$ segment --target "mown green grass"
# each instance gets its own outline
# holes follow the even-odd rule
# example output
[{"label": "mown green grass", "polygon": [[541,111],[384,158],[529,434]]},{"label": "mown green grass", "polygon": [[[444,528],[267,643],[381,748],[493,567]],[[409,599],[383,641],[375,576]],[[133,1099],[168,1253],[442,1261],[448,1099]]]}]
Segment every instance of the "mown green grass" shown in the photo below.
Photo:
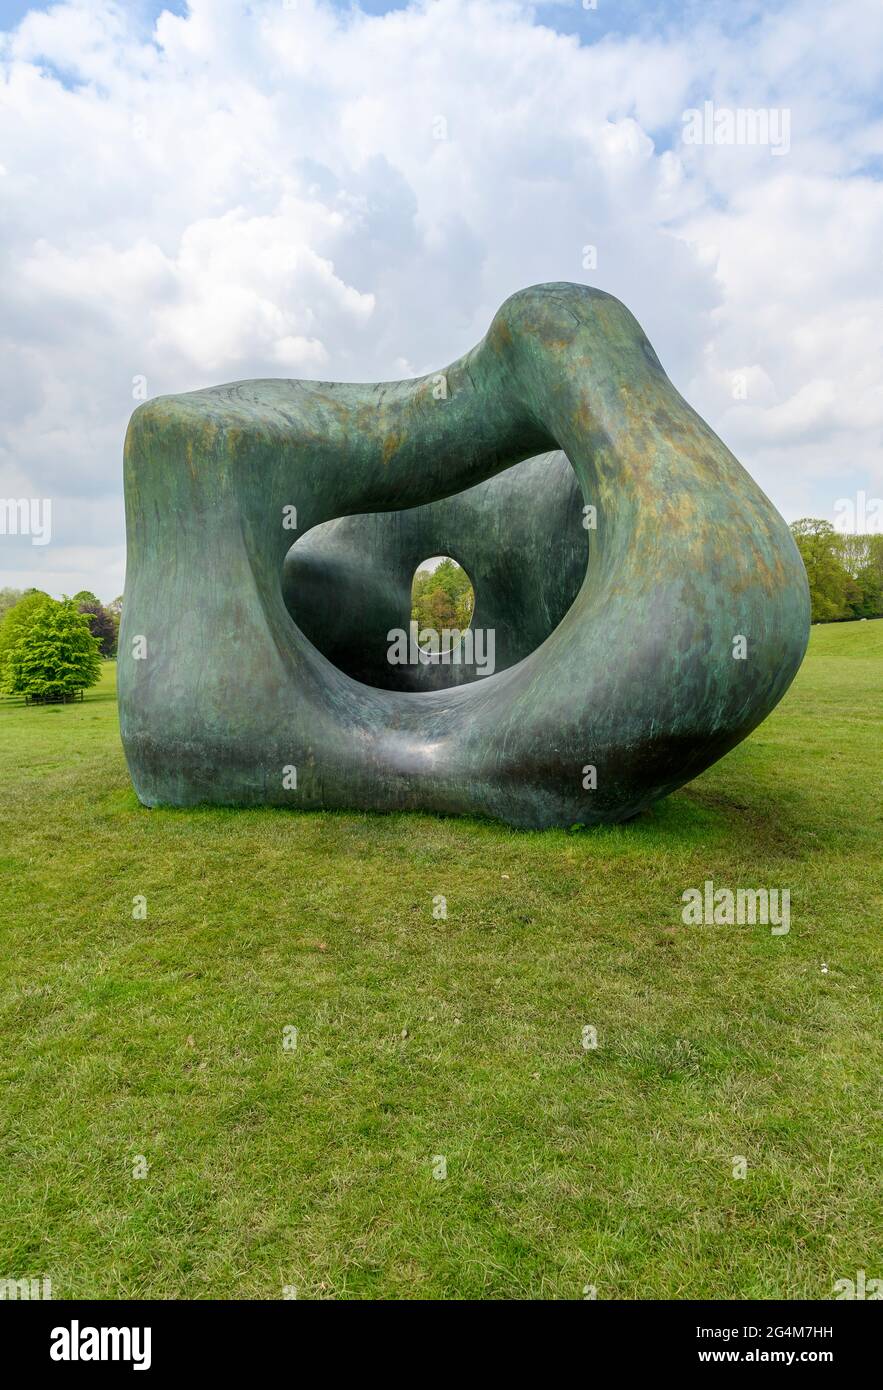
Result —
[{"label": "mown green grass", "polygon": [[[588,1284],[603,1298],[829,1298],[836,1278],[883,1275],[879,1244],[879,966],[883,622],[814,629],[808,658],[787,698],[756,734],[698,780],[626,828],[523,834],[493,824],[428,817],[140,808],[128,781],[117,732],[112,666],[81,706],[0,708],[2,906],[0,914],[0,1277],[51,1276],[54,1297],[277,1298],[294,1285],[300,1298],[581,1298]],[[792,928],[683,926],[681,893],[709,878],[719,887],[790,887]],[[448,919],[433,919],[435,894],[447,896]],[[132,919],[134,896],[147,897],[147,920]],[[597,1050],[582,1048],[584,1025],[597,1028]],[[298,1028],[297,1050],[283,1049],[285,1027]],[[433,1177],[434,1155],[446,1157],[447,1179]],[[745,1180],[732,1177],[735,1156],[749,1161]],[[145,1179],[131,1176],[138,1154],[150,1165]]]}]

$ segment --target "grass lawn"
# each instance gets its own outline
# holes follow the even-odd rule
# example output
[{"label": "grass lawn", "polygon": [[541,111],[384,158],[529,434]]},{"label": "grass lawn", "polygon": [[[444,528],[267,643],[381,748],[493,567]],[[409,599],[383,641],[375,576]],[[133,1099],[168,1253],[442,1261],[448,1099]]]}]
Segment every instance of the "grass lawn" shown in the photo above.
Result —
[{"label": "grass lawn", "polygon": [[[281,1298],[286,1285],[305,1298],[582,1298],[588,1285],[602,1298],[830,1298],[835,1279],[882,1276],[879,1126],[883,621],[815,628],[804,669],[772,717],[714,769],[627,827],[577,832],[518,833],[492,823],[418,816],[140,808],[128,780],[117,731],[113,666],[82,704],[50,708],[0,702],[0,1028],[0,1277],[51,1277],[54,1298]],[[681,893],[709,879],[718,887],[791,888],[791,932],[774,936],[768,926],[684,926]],[[434,895],[447,896],[447,919],[433,918]],[[137,895],[147,898],[147,920],[132,918]],[[597,1048],[582,1046],[585,1026],[597,1029]]]}]

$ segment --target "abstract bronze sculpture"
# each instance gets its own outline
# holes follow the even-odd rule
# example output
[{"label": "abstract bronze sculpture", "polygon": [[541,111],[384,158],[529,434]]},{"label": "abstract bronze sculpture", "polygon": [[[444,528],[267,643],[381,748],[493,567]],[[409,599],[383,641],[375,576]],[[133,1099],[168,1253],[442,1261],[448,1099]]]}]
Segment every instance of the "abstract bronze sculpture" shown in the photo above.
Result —
[{"label": "abstract bronze sculpture", "polygon": [[[746,736],[780,700],[800,665],[809,635],[809,599],[804,567],[783,519],[725,446],[671,385],[638,322],[616,298],[580,285],[550,283],[516,293],[500,308],[481,344],[443,371],[417,380],[367,385],[261,379],[148,401],[134,413],[126,441],[128,571],[120,649],[120,709],[125,752],[138,795],[147,805],[206,803],[484,814],[527,828],[626,820],[699,773]],[[498,656],[495,675],[421,665],[412,670],[388,665],[388,631],[408,624],[413,566],[439,552],[463,562],[476,587],[475,625],[495,628]]]}]

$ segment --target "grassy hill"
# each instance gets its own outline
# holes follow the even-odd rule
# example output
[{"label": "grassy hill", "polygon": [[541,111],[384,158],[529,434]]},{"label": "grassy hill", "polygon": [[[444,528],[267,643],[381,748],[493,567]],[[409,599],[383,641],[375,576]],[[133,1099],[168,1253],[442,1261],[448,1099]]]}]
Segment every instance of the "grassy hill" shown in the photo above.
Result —
[{"label": "grassy hill", "polygon": [[[816,628],[798,681],[770,719],[714,769],[626,828],[523,834],[489,823],[427,817],[140,808],[128,781],[117,730],[113,666],[82,704],[56,708],[0,704],[0,1277],[51,1277],[54,1297],[286,1297],[461,1298],[602,1298],[828,1298],[837,1278],[879,1275],[879,1105],[883,622]],[[709,879],[718,887],[791,888],[791,932],[777,937],[765,926],[684,926],[681,893]],[[447,919],[432,917],[436,894],[447,896]],[[597,1030],[597,1048],[583,1047],[585,1027]]]}]

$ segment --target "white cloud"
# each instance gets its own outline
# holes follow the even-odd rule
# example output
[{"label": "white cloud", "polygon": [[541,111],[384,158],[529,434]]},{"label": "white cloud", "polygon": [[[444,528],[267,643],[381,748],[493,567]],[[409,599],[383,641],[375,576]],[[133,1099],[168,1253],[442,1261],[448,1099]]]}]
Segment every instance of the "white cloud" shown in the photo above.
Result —
[{"label": "white cloud", "polygon": [[[5,553],[4,571],[59,590],[90,587],[110,598],[122,588],[121,446],[138,376],[152,395],[247,376],[298,375],[361,380],[413,374],[439,366],[472,346],[507,293],[542,279],[586,280],[619,295],[642,321],[671,375],[788,516],[831,513],[836,499],[860,487],[880,494],[883,187],[874,174],[883,146],[878,94],[883,62],[883,10],[872,0],[821,8],[807,0],[745,11],[745,23],[725,26],[713,5],[700,22],[582,44],[547,27],[556,11],[507,0],[434,0],[379,17],[333,8],[322,0],[193,0],[186,17],[163,13],[150,33],[136,10],[107,0],[73,0],[30,15],[0,42],[0,236],[6,269],[0,285],[0,495],[53,496],[57,536],[50,547]],[[681,113],[708,98],[718,105],[789,108],[792,149],[777,159],[765,148],[684,146]],[[585,246],[597,247],[597,270],[583,269]]]}]

